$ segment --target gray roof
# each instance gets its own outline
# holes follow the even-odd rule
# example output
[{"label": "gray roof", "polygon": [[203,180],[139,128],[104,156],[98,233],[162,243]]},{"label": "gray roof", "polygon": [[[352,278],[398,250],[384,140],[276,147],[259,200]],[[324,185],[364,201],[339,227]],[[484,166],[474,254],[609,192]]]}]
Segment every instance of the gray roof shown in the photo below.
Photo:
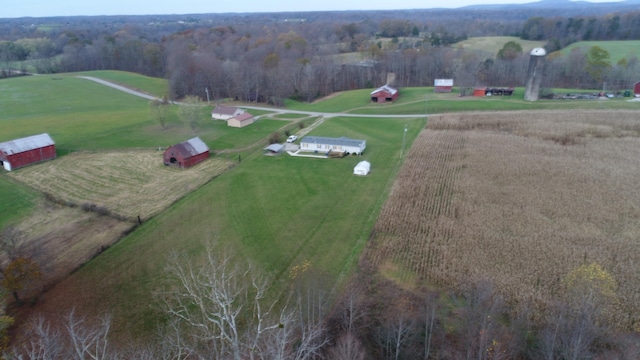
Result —
[{"label": "gray roof", "polygon": [[1,151],[8,155],[13,154],[19,153],[48,146],[55,145],[54,141],[52,139],[46,132],[42,134],[36,135],[0,143],[0,151]]},{"label": "gray roof", "polygon": [[219,105],[217,105],[212,111],[212,113],[217,114],[234,115],[239,109],[239,108],[231,106]]},{"label": "gray roof", "polygon": [[199,137],[195,137],[186,141],[186,143],[192,146],[195,152],[192,152],[192,155],[194,155],[206,152],[210,149],[208,147]]},{"label": "gray roof", "polygon": [[273,143],[275,144],[271,144],[263,149],[266,151],[279,152],[285,147],[281,144]]},{"label": "gray roof", "polygon": [[310,143],[332,145],[348,146],[359,147],[363,146],[366,141],[357,139],[352,139],[345,137],[336,138],[322,137],[310,136],[306,136],[301,139],[301,143]]}]

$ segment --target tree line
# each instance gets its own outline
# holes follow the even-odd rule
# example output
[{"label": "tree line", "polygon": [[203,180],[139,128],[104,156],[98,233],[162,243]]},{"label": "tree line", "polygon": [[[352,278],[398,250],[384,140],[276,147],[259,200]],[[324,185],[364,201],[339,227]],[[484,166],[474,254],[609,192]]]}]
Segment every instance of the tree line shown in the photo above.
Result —
[{"label": "tree line", "polygon": [[176,253],[170,257],[161,287],[156,291],[157,303],[152,305],[158,312],[158,329],[155,336],[146,342],[131,338],[117,339],[111,332],[113,324],[110,315],[88,315],[74,309],[55,319],[34,318],[20,342],[4,350],[5,359],[235,359],[347,360],[450,359],[578,359],[598,358],[634,359],[640,356],[640,348],[634,345],[635,337],[616,334],[602,318],[608,291],[614,286],[604,270],[593,263],[571,274],[568,279],[571,291],[548,308],[545,314],[535,314],[522,305],[517,312],[486,282],[473,283],[458,293],[434,289],[403,290],[363,263],[355,279],[343,289],[337,299],[322,290],[328,288],[307,262],[289,272],[293,285],[282,293],[270,291],[272,280],[260,269],[230,252],[208,244],[200,262]]},{"label": "tree line", "polygon": [[423,17],[398,12],[387,18],[354,14],[355,21],[330,13],[302,14],[296,19],[275,18],[267,16],[229,16],[212,20],[201,17],[189,18],[185,21],[163,21],[148,17],[92,22],[85,17],[44,31],[40,26],[20,25],[2,29],[0,44],[0,67],[6,69],[18,67],[24,72],[28,63],[39,73],[71,72],[93,70],[120,70],[167,78],[170,86],[169,98],[176,99],[189,95],[204,98],[207,91],[213,97],[281,104],[287,98],[308,101],[338,91],[377,87],[385,84],[387,72],[396,74],[396,87],[431,86],[436,78],[453,78],[458,86],[521,86],[527,73],[528,54],[511,50],[508,56],[460,49],[450,45],[471,36],[515,35],[524,40],[547,40],[547,51],[552,54],[547,68],[549,75],[542,86],[554,87],[599,88],[604,81],[621,89],[628,88],[637,66],[637,58],[633,57],[615,64],[608,63],[598,75],[589,70],[586,51],[561,56],[552,52],[574,42],[584,40],[621,40],[640,39],[640,28],[633,25],[640,21],[640,12],[585,17],[551,18],[533,17],[525,20],[472,18],[473,11],[457,19],[451,15],[434,17],[422,12]]}]

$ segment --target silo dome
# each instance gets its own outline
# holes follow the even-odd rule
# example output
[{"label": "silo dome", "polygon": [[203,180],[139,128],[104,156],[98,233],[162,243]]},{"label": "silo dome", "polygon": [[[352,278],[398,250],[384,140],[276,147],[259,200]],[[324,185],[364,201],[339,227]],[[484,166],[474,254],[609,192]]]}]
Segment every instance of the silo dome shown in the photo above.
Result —
[{"label": "silo dome", "polygon": [[530,55],[533,56],[545,56],[546,54],[546,50],[542,48],[535,48],[531,51]]}]

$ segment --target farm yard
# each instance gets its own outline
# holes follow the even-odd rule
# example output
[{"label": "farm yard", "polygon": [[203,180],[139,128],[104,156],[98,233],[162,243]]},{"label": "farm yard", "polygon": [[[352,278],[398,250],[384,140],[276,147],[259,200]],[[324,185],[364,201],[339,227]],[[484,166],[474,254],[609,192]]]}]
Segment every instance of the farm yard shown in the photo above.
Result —
[{"label": "farm yard", "polygon": [[430,117],[427,127],[414,143],[382,209],[363,257],[377,266],[382,274],[408,289],[427,284],[462,289],[474,282],[488,281],[516,308],[530,304],[541,310],[555,299],[564,297],[571,289],[570,275],[582,266],[596,263],[615,279],[615,289],[606,295],[606,317],[616,328],[628,330],[640,330],[640,253],[637,243],[640,225],[640,128],[637,112],[548,111],[541,112],[453,114]]}]

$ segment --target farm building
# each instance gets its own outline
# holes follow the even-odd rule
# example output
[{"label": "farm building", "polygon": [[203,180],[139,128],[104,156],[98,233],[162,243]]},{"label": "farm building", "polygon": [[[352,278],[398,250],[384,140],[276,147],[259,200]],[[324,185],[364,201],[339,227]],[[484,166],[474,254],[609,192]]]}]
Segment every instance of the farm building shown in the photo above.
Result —
[{"label": "farm building", "polygon": [[435,79],[434,82],[434,92],[439,93],[448,93],[452,92],[453,86],[453,79]]},{"label": "farm building", "polygon": [[276,155],[281,153],[284,149],[284,145],[275,143],[273,144],[271,144],[263,149],[266,156],[267,155]]},{"label": "farm building", "polygon": [[233,117],[244,113],[245,111],[237,107],[229,106],[218,105],[212,110],[211,115],[213,119],[222,120],[227,120]]},{"label": "farm building", "polygon": [[187,168],[195,165],[205,160],[209,157],[209,148],[200,138],[196,137],[187,141],[171,146],[164,151],[163,158],[164,164],[168,166],[170,165],[182,168]]},{"label": "farm building", "polygon": [[634,97],[640,97],[640,82],[636,82],[634,85],[633,91]]},{"label": "farm building", "polygon": [[300,142],[300,150],[307,152],[317,152],[328,153],[330,152],[346,154],[354,154],[361,155],[366,147],[366,140],[362,140],[350,139],[345,137],[335,138],[308,136],[304,136]]},{"label": "farm building", "polygon": [[473,96],[511,96],[513,93],[513,88],[495,87],[478,87],[473,90]]},{"label": "farm building", "polygon": [[4,167],[8,172],[28,165],[56,158],[55,143],[47,133],[41,134],[0,143],[0,165]]},{"label": "farm building", "polygon": [[370,172],[370,168],[371,164],[367,161],[360,161],[354,168],[354,174],[357,175],[366,175]]},{"label": "farm building", "polygon": [[398,90],[388,85],[385,85],[375,90],[370,93],[372,103],[373,102],[382,103],[395,101],[399,95]]},{"label": "farm building", "polygon": [[255,118],[251,114],[247,112],[243,112],[243,113],[236,115],[231,118],[227,120],[227,125],[231,127],[241,128],[248,125],[252,124],[255,122]]}]

